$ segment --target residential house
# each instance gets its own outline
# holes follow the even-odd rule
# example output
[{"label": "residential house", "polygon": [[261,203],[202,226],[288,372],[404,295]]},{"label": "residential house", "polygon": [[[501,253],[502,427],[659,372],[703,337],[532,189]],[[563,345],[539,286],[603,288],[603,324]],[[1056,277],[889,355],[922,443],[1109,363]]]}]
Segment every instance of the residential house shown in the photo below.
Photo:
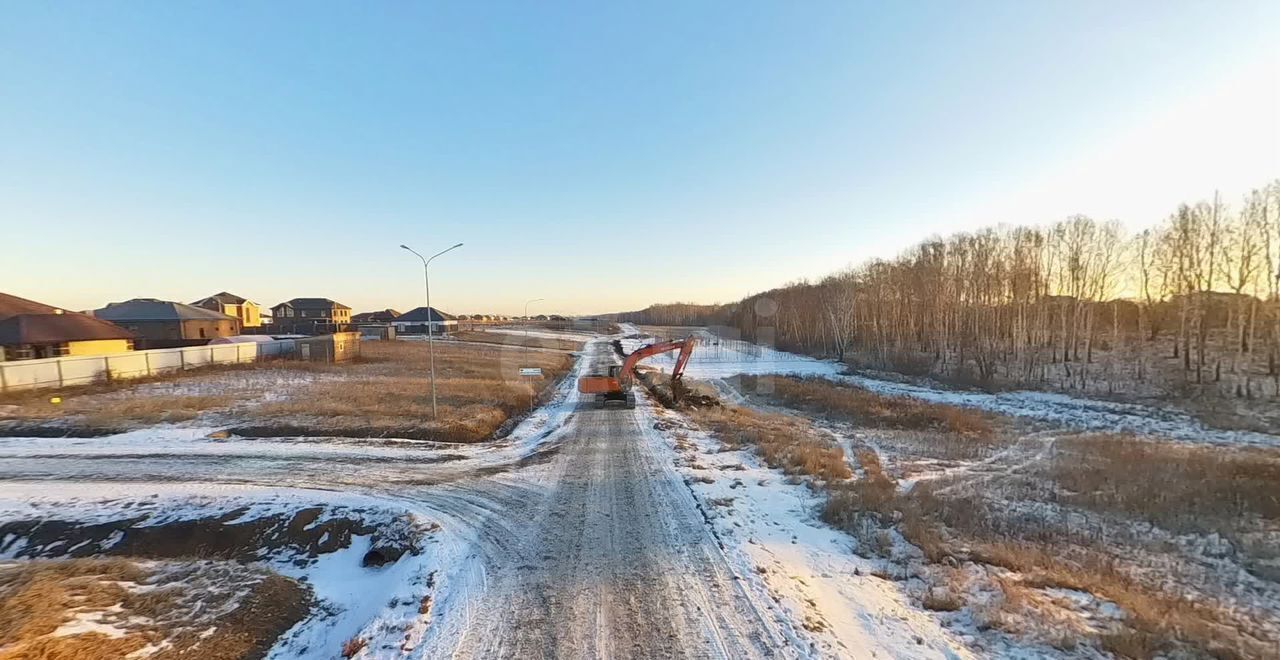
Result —
[{"label": "residential house", "polygon": [[139,298],[110,304],[92,312],[96,318],[109,321],[130,331],[137,337],[138,343],[146,348],[164,348],[180,346],[201,345],[214,338],[238,335],[241,330],[241,323],[239,318],[204,308],[151,298]]},{"label": "residential house", "polygon": [[351,318],[351,323],[361,324],[384,323],[390,323],[402,314],[396,310],[388,308],[384,310],[360,313],[355,315]]},{"label": "residential house", "polygon": [[242,328],[257,328],[263,325],[259,305],[244,298],[224,291],[194,302],[190,305],[207,309],[240,318]]},{"label": "residential house", "polygon": [[396,329],[398,334],[428,334],[428,323],[430,327],[431,334],[445,334],[457,328],[458,323],[455,317],[432,308],[424,307],[418,307],[397,317],[391,323]]},{"label": "residential house", "polygon": [[44,358],[71,355],[95,355],[133,351],[133,335],[124,329],[88,315],[69,311],[6,294],[0,293],[0,361]]},{"label": "residential house", "polygon": [[346,330],[351,322],[351,308],[326,298],[295,298],[272,307],[274,331],[278,333],[295,334],[326,334]]}]

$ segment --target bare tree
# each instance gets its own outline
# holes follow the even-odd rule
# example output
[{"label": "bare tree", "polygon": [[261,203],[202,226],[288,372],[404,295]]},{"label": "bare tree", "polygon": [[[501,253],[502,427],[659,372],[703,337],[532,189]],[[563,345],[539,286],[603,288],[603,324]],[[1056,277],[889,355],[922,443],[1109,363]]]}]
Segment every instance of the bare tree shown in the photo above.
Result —
[{"label": "bare tree", "polygon": [[1211,201],[1180,205],[1164,222],[1126,239],[1118,224],[1076,215],[1046,227],[996,228],[926,240],[890,260],[875,260],[834,274],[816,283],[796,282],[725,306],[656,305],[628,319],[652,323],[728,324],[749,341],[768,335],[782,349],[985,386],[993,381],[1104,392],[1119,392],[1135,381],[1168,393],[1190,387],[1206,395],[1280,396],[1280,180],[1248,196],[1235,214],[1215,195]]}]

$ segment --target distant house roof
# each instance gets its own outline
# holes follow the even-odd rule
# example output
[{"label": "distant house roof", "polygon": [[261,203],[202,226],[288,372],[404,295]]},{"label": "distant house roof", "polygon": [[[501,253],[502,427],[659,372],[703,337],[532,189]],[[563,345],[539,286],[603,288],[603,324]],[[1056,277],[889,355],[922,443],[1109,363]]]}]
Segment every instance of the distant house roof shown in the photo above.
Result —
[{"label": "distant house roof", "polygon": [[194,302],[190,305],[197,306],[202,306],[209,302],[216,302],[225,305],[235,305],[249,303],[247,299],[224,291]]},{"label": "distant house roof", "polygon": [[289,306],[295,308],[316,308],[329,309],[335,307],[345,309],[351,309],[351,308],[327,298],[295,298],[279,304],[273,307]]},{"label": "distant house roof", "polygon": [[114,322],[148,321],[203,320],[232,320],[236,318],[214,311],[180,303],[149,298],[140,298],[116,303],[109,303],[106,307],[94,310],[93,315],[98,318]]},{"label": "distant house roof", "polygon": [[36,344],[58,344],[66,342],[133,338],[132,334],[122,328],[87,315],[63,310],[6,294],[0,293],[0,344],[7,345]]},{"label": "distant house roof", "polygon": [[418,307],[395,318],[396,323],[409,322],[423,323],[428,322],[437,323],[450,320],[455,320],[454,316],[439,311],[434,308]]},{"label": "distant house roof", "polygon": [[402,315],[396,310],[390,308],[383,310],[355,314],[352,318],[352,322],[358,323],[365,322],[386,322],[397,318]]}]

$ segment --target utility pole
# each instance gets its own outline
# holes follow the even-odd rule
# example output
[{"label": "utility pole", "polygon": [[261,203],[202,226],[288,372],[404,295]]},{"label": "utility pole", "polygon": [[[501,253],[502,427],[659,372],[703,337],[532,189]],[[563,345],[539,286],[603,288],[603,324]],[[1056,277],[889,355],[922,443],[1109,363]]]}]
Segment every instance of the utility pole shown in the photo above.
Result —
[{"label": "utility pole", "polygon": [[432,317],[434,311],[431,306],[429,280],[429,263],[436,258],[463,245],[463,243],[458,243],[428,258],[424,257],[406,245],[401,243],[400,247],[411,252],[422,260],[424,268],[424,283],[426,291],[426,306],[430,371],[430,382],[432,406],[432,418],[434,422],[438,417],[437,402],[434,367],[433,326]]}]

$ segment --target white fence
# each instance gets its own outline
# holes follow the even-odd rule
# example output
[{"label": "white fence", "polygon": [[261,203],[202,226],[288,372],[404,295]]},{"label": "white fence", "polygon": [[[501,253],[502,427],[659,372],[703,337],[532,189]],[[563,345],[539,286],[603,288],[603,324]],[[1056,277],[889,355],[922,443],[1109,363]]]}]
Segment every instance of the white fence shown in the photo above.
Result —
[{"label": "white fence", "polygon": [[213,365],[252,362],[262,359],[292,355],[297,351],[295,340],[284,339],[265,342],[238,343],[137,351],[91,356],[74,356],[20,361],[0,362],[0,392],[47,387],[59,387],[88,384],[112,380],[142,377]]}]

